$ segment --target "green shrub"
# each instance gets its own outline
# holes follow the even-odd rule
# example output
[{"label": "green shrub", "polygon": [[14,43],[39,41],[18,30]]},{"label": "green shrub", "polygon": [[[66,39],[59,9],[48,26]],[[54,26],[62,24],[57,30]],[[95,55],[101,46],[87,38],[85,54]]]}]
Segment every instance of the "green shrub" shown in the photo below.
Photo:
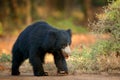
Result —
[{"label": "green shrub", "polygon": [[94,26],[94,31],[98,33],[107,34],[109,34],[110,38],[107,40],[109,44],[108,48],[109,48],[108,52],[111,52],[109,51],[114,52],[118,52],[120,55],[120,9],[119,4],[120,6],[120,0],[116,0],[118,1],[114,2],[106,8],[104,12],[106,12],[104,14],[104,18],[102,18],[100,17],[97,23],[96,21],[95,23],[91,25]]},{"label": "green shrub", "polygon": [[0,57],[0,62],[10,62],[11,60],[11,55],[8,55],[3,53]]}]

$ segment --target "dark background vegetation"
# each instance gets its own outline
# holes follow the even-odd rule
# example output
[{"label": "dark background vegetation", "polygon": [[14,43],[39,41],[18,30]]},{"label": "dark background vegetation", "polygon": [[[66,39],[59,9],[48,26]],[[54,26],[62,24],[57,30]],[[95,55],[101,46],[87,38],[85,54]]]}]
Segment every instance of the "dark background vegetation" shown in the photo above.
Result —
[{"label": "dark background vegetation", "polygon": [[[107,5],[109,2],[106,1],[108,0],[0,0],[0,35],[2,35],[5,33],[14,33],[17,31],[15,30],[20,30],[24,28],[25,26],[30,24],[35,21],[40,20],[44,20],[48,22],[53,25],[57,26],[58,27],[69,28],[70,26],[68,25],[73,25],[72,28],[74,28],[73,31],[74,32],[80,32],[81,30],[81,28],[79,29],[77,28],[76,27],[76,26],[80,27],[82,26],[87,27],[88,21],[88,20],[91,21],[97,20],[96,15],[96,13],[101,13],[102,11],[102,7]],[[65,26],[60,25],[60,26],[57,24],[64,24],[65,22]],[[75,27],[77,30],[74,31]],[[83,32],[86,30],[81,31]],[[61,23],[58,23],[59,22]]]}]

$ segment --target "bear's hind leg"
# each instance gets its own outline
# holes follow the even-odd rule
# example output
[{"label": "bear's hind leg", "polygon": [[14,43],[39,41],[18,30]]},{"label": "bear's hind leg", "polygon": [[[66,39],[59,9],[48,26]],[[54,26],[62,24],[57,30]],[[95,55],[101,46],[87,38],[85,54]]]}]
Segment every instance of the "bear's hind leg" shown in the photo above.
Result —
[{"label": "bear's hind leg", "polygon": [[22,54],[20,53],[13,53],[12,62],[12,70],[11,75],[20,75],[19,68],[20,66],[23,62],[25,60]]}]

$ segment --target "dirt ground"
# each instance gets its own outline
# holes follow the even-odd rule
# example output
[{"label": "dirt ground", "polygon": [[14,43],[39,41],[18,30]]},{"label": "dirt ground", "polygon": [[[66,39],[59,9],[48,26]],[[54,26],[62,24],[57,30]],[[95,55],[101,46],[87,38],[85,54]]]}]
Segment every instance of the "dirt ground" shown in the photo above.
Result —
[{"label": "dirt ground", "polygon": [[1,76],[0,74],[0,80],[120,80],[120,77],[118,76],[114,76],[108,75],[110,76],[106,75],[102,75],[92,74],[88,74],[74,75],[60,76],[51,76],[37,77],[31,75],[33,74],[27,73],[26,74],[24,73],[23,75],[19,76],[4,75]]},{"label": "dirt ground", "polygon": [[[6,67],[2,65],[5,63],[0,63],[0,80],[120,80],[120,74],[112,74],[104,73],[104,72],[100,74],[87,74],[83,73],[77,74],[78,73],[72,74],[70,74],[66,76],[57,76],[55,72],[51,73],[53,74],[49,76],[40,77],[37,77],[33,76],[32,71],[33,70],[26,72],[23,71],[20,76],[11,76],[10,73],[11,72],[10,69],[10,65],[4,64],[7,65]],[[83,45],[88,46],[94,43],[95,43],[98,38],[94,35],[90,34],[76,34],[72,36],[72,44],[71,46],[72,50],[77,47],[78,48],[81,50],[83,46]],[[10,36],[6,37],[0,38],[0,53],[5,53],[10,54],[11,49],[13,44],[16,39],[16,36]],[[107,36],[103,36],[103,38],[105,37]]]}]

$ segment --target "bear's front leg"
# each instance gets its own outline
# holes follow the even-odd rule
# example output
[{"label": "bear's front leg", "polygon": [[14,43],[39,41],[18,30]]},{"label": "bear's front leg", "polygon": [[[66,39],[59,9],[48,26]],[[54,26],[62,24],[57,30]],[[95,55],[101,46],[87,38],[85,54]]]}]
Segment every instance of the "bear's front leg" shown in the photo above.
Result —
[{"label": "bear's front leg", "polygon": [[57,55],[59,54],[54,54],[54,59],[56,66],[58,70],[57,73],[60,75],[67,75],[68,74],[68,70],[66,61],[64,56],[61,54]]},{"label": "bear's front leg", "polygon": [[46,72],[44,72],[44,69],[43,71],[41,67],[37,67],[33,66],[34,76],[48,76],[48,73]]},{"label": "bear's front leg", "polygon": [[33,68],[34,76],[47,76],[49,75],[45,72],[44,71],[41,60],[40,61],[40,56],[36,53],[30,53],[30,55],[29,59],[31,64],[32,64]]}]

